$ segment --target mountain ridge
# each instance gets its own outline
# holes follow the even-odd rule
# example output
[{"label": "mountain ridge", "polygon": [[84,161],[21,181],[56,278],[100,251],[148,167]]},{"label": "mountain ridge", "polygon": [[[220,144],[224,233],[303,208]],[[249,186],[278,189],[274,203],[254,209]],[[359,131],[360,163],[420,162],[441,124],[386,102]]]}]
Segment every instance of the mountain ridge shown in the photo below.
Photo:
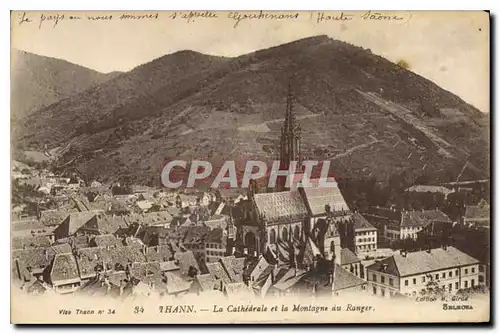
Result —
[{"label": "mountain ridge", "polygon": [[106,74],[85,67],[59,58],[43,56],[25,51],[14,49],[11,52],[11,80],[12,84],[11,95],[11,114],[14,119],[22,118],[44,107],[75,94],[79,93],[92,86],[97,85],[122,73],[120,72],[113,72]]},{"label": "mountain ridge", "polygon": [[[125,176],[135,181],[157,182],[166,157],[202,158],[220,160],[231,158],[244,160],[254,156],[269,159],[276,155],[280,123],[275,121],[283,117],[288,84],[292,82],[298,116],[302,117],[304,154],[317,157],[328,157],[336,162],[335,172],[345,177],[375,177],[383,180],[396,173],[419,166],[422,173],[444,174],[460,169],[464,160],[469,159],[476,168],[471,177],[483,170],[488,174],[488,153],[489,119],[474,107],[428,80],[362,48],[321,35],[292,42],[233,58],[211,56],[186,50],[163,56],[72,97],[43,108],[39,120],[29,116],[19,132],[24,146],[61,146],[73,140],[72,151],[60,153],[62,162],[78,157],[76,166],[91,176],[113,179]],[[436,153],[444,150],[450,154],[445,158]],[[100,150],[98,155],[91,153]]]}]

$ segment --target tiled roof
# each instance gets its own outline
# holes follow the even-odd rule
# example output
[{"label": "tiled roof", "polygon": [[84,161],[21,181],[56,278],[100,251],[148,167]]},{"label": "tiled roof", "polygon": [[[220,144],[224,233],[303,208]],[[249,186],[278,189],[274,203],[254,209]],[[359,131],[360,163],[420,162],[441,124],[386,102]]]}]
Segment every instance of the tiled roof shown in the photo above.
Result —
[{"label": "tiled roof", "polygon": [[192,284],[192,281],[187,281],[183,279],[177,275],[172,273],[173,272],[165,272],[167,291],[168,294],[173,294],[186,291],[189,290]]},{"label": "tiled roof", "polygon": [[245,258],[237,258],[233,255],[231,256],[227,256],[220,259],[222,266],[223,266],[232,282],[242,282],[243,280],[243,274],[245,263]]},{"label": "tiled roof", "polygon": [[281,291],[285,291],[291,288],[292,287],[305,277],[307,271],[303,269],[289,268],[285,275],[280,278],[274,285],[273,287]]},{"label": "tiled roof", "polygon": [[212,275],[215,282],[215,283],[219,284],[220,282],[221,281],[226,284],[231,282],[231,280],[227,273],[219,261],[214,263],[207,263],[206,265],[208,272]]},{"label": "tiled roof", "polygon": [[253,296],[254,294],[253,290],[247,286],[247,285],[242,282],[237,282],[233,283],[230,283],[225,285],[225,291],[228,296],[233,297],[231,296],[241,297],[244,295],[248,295]]},{"label": "tiled roof", "polygon": [[187,276],[189,272],[189,269],[191,266],[195,268],[199,271],[200,269],[195,257],[192,251],[187,251],[183,252],[181,251],[177,251],[174,255],[174,259],[178,261],[178,263],[176,263],[180,268],[181,274],[185,276]]},{"label": "tiled roof", "polygon": [[352,216],[354,223],[354,228],[356,231],[361,230],[376,230],[376,228],[367,221],[361,214],[357,213],[353,213]]},{"label": "tiled roof", "polygon": [[96,217],[96,211],[85,211],[83,212],[75,212],[71,213],[64,219],[63,223],[58,226],[54,231],[54,233],[61,233],[61,235],[69,236],[73,235],[82,227],[91,220]]},{"label": "tiled roof", "polygon": [[80,276],[77,263],[75,258],[73,254],[57,254],[54,259],[52,265],[50,276],[52,282],[59,285],[64,284],[79,282],[80,280]]},{"label": "tiled roof", "polygon": [[224,230],[221,228],[216,228],[211,231],[208,234],[205,240],[205,243],[225,243],[226,239],[224,235]]},{"label": "tiled roof", "polygon": [[413,211],[404,211],[402,214],[401,227],[418,226],[425,226],[431,222],[436,221],[447,222],[451,222],[450,218],[440,210],[422,210],[418,211],[417,210]]},{"label": "tiled roof", "polygon": [[51,247],[47,248],[37,248],[22,250],[12,250],[12,259],[16,261],[20,271],[19,275],[22,277],[29,278],[31,275],[29,271],[30,269],[32,273],[42,273],[45,268],[49,266],[55,255],[55,251]]},{"label": "tiled roof", "polygon": [[161,292],[167,289],[167,286],[163,279],[159,262],[134,262],[130,267],[130,276],[150,286],[154,285],[154,289]]},{"label": "tiled roof", "polygon": [[41,211],[40,220],[43,225],[48,226],[58,225],[63,222],[63,220],[67,217],[70,212],[76,212],[76,209],[70,211],[62,210],[47,210]]},{"label": "tiled roof", "polygon": [[[109,252],[105,248],[101,247],[92,247],[88,248],[84,248],[78,249],[76,259],[77,257],[77,264],[78,264],[81,277],[83,279],[95,276],[99,267],[100,267],[100,270],[105,270],[107,265],[111,265],[111,256]],[[115,269],[112,265],[110,269]],[[125,270],[125,267],[121,268]]]},{"label": "tiled roof", "polygon": [[264,219],[269,222],[293,222],[301,220],[307,217],[307,209],[299,192],[297,191],[286,191],[282,192],[254,194],[254,201],[258,214],[263,216]]},{"label": "tiled roof", "polygon": [[172,260],[173,261],[170,261],[160,262],[160,269],[163,271],[175,271],[180,270],[180,267],[174,263],[176,262]]},{"label": "tiled roof", "polygon": [[25,219],[27,220],[23,220],[13,221],[11,225],[12,226],[11,230],[12,232],[17,231],[27,230],[48,229],[48,227],[44,225],[39,221],[36,219]]},{"label": "tiled roof", "polygon": [[51,240],[49,236],[45,235],[30,235],[26,236],[13,236],[12,238],[11,245],[12,249],[19,249],[32,248],[45,247],[50,246]]},{"label": "tiled roof", "polygon": [[209,291],[220,288],[221,287],[217,284],[220,284],[220,280],[215,280],[215,279],[212,274],[208,273],[208,274],[197,275],[196,279],[198,282],[202,291]]},{"label": "tiled roof", "polygon": [[366,281],[356,276],[347,270],[341,267],[337,264],[335,264],[334,279],[334,283],[333,290],[336,291],[353,287],[362,285],[367,283]]},{"label": "tiled roof", "polygon": [[339,188],[337,187],[310,187],[306,188],[303,188],[308,208],[313,216],[322,215],[326,214],[325,211],[325,206],[328,204],[333,212],[340,211],[349,211],[349,207],[347,205]]},{"label": "tiled roof", "polygon": [[51,246],[55,253],[71,253],[72,251],[71,246],[67,243],[64,243],[60,244],[55,244]]},{"label": "tiled roof", "polygon": [[405,255],[397,254],[368,266],[367,268],[376,271],[382,271],[384,266],[387,265],[386,272],[402,277],[412,275],[425,273],[460,266],[475,264],[479,262],[478,260],[464,253],[453,247],[447,247],[446,251],[444,248],[432,249],[429,253],[428,251],[410,252]]},{"label": "tiled roof", "polygon": [[260,257],[258,261],[251,267],[250,266],[248,272],[249,270],[248,277],[249,275],[251,281],[256,283],[266,278],[271,273],[274,268],[274,266],[270,264],[266,261],[264,257]]},{"label": "tiled roof", "polygon": [[428,193],[426,192],[435,193],[441,193],[445,195],[446,196],[449,194],[454,192],[455,191],[442,186],[424,185],[415,185],[410,187],[405,190],[407,192],[413,192]]},{"label": "tiled roof", "polygon": [[168,245],[162,245],[158,246],[150,247],[146,248],[146,254],[145,254],[147,262],[158,262],[162,263],[163,262],[170,261],[172,258],[172,253]]},{"label": "tiled roof", "polygon": [[183,239],[183,243],[187,244],[188,243],[192,244],[193,243],[200,244],[204,242],[207,236],[210,232],[210,230],[208,227],[201,225],[197,226],[193,226],[188,228],[186,228],[186,234],[185,234]]},{"label": "tiled roof", "polygon": [[341,265],[349,264],[354,263],[360,262],[360,260],[351,250],[347,248],[343,248],[342,250],[341,248]]},{"label": "tiled roof", "polygon": [[109,234],[104,234],[106,235],[98,235],[93,238],[93,241],[97,247],[104,247],[108,246],[113,247],[118,247],[123,246],[123,245],[120,239],[119,239],[113,235]]}]

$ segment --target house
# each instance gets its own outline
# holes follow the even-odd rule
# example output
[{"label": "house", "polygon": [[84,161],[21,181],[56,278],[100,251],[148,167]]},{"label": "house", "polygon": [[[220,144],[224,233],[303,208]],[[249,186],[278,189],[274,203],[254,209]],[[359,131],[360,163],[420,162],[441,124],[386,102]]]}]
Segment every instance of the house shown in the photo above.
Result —
[{"label": "house", "polygon": [[64,254],[57,254],[54,258],[50,270],[50,282],[54,290],[59,293],[63,294],[70,293],[74,292],[80,288],[81,284],[80,274],[76,260],[74,255],[70,253]]},{"label": "house", "polygon": [[342,268],[353,274],[358,277],[364,277],[364,275],[361,264],[361,260],[349,249],[345,248],[341,250],[341,259],[340,263]]},{"label": "house", "polygon": [[474,227],[490,229],[490,214],[491,216],[490,206],[486,203],[481,203],[476,206],[466,206],[465,212],[463,218],[463,224],[470,227],[474,226]]},{"label": "house", "polygon": [[368,283],[364,280],[345,269],[337,263],[334,264],[333,272],[325,272],[314,270],[306,274],[297,286],[297,290],[301,292],[306,292],[318,296],[346,296],[353,295],[357,297],[361,294],[366,294]]},{"label": "house", "polygon": [[[212,289],[216,289],[222,291],[225,284],[227,284],[231,283],[231,280],[229,276],[223,267],[220,262],[215,262],[213,263],[207,263],[206,268],[207,266],[208,273],[210,276],[211,281]],[[202,280],[205,279],[205,285],[206,283],[207,277],[202,277]]]},{"label": "house", "polygon": [[43,233],[41,234],[32,234],[30,233],[26,235],[13,235],[11,242],[11,249],[23,249],[43,247],[47,247],[51,245],[53,241],[52,235],[47,235]]},{"label": "house", "polygon": [[143,283],[150,287],[150,289],[156,291],[161,295],[167,292],[167,284],[162,273],[159,262],[134,262],[129,267],[129,271],[131,280],[136,280]]},{"label": "house", "polygon": [[354,250],[356,254],[364,254],[372,252],[376,252],[377,248],[377,229],[366,220],[362,215],[358,213],[354,213],[352,216],[354,223]]},{"label": "house", "polygon": [[404,295],[413,297],[421,294],[422,290],[426,289],[430,283],[435,284],[450,294],[454,294],[459,290],[477,286],[479,283],[479,261],[453,247],[444,247],[446,248],[431,249],[426,251],[422,251],[397,254],[372,264],[366,267],[369,288],[374,296],[391,297],[398,293]]},{"label": "house", "polygon": [[[162,246],[146,247],[145,248],[145,253],[146,261],[149,262],[156,262],[160,263],[160,267],[163,263],[169,262],[173,260],[173,255],[168,245],[160,245]],[[162,270],[163,271],[175,270],[172,266],[168,267],[167,268],[165,264]]]},{"label": "house", "polygon": [[52,261],[57,251],[50,247],[39,247],[39,248],[12,250],[12,269],[13,279],[24,283],[29,281],[33,278],[44,278],[46,270]]},{"label": "house", "polygon": [[409,238],[416,240],[418,232],[425,228],[429,223],[438,222],[451,223],[451,219],[440,210],[413,210],[409,211],[405,210],[400,211],[393,208],[372,208],[370,212],[364,216],[371,221],[372,219],[378,224],[382,224],[384,232],[384,237],[389,240],[401,240]]},{"label": "house", "polygon": [[424,194],[442,194],[445,198],[450,194],[456,192],[453,190],[442,186],[430,185],[413,185],[405,190],[405,192],[409,193]]},{"label": "house", "polygon": [[63,210],[59,209],[57,210],[44,210],[40,212],[40,215],[39,219],[42,224],[46,226],[56,226],[62,223],[67,216],[72,212],[77,212],[77,210],[75,209]]},{"label": "house", "polygon": [[60,223],[54,231],[55,240],[57,240],[75,235],[88,223],[90,223],[88,227],[91,227],[91,225],[95,225],[96,219],[96,215],[100,212],[96,211],[85,211],[83,212],[75,212],[68,214],[61,224]]},{"label": "house", "polygon": [[182,277],[189,278],[194,278],[200,271],[200,267],[192,251],[185,251],[179,250],[175,252],[174,257],[175,264],[180,267],[180,273]]},{"label": "house", "polygon": [[121,240],[115,236],[111,234],[106,234],[104,235],[97,235],[92,238],[88,244],[92,247],[119,247],[123,246],[123,244]]},{"label": "house", "polygon": [[261,296],[265,296],[267,293],[267,291],[273,282],[272,281],[273,276],[272,273],[275,268],[275,265],[268,263],[264,256],[259,257],[259,258],[248,265],[244,273],[244,281],[253,289],[255,293]]},{"label": "house", "polygon": [[137,211],[142,212],[150,212],[148,211],[152,209],[154,203],[148,200],[140,200],[136,202],[135,201],[136,208],[137,206]]},{"label": "house", "polygon": [[188,250],[192,252],[198,262],[198,263],[202,263],[207,262],[206,242],[205,241],[207,237],[210,232],[209,228],[205,226],[194,225],[185,227],[186,232],[182,241],[183,246]]},{"label": "house", "polygon": [[183,295],[189,292],[193,283],[193,279],[186,279],[180,276],[169,271],[166,271],[164,275],[166,282],[166,291],[168,295],[178,296]]},{"label": "house", "polygon": [[233,255],[227,256],[220,259],[220,263],[230,278],[231,282],[243,282],[243,275],[245,267],[245,258],[243,257],[238,258]]},{"label": "house", "polygon": [[211,229],[221,228],[225,230],[227,226],[227,221],[229,217],[225,215],[218,214],[214,214],[207,219],[203,221],[204,225],[205,225]]},{"label": "house", "polygon": [[204,243],[206,258],[206,263],[214,262],[218,262],[219,260],[227,255],[227,232],[221,228],[217,228],[210,231],[207,235],[205,239]]}]

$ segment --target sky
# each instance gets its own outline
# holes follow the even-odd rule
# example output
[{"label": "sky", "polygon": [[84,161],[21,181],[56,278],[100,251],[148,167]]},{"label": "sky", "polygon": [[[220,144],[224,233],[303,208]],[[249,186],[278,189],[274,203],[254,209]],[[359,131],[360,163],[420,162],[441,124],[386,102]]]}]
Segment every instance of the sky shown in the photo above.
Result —
[{"label": "sky", "polygon": [[[12,48],[61,59],[106,73],[113,71],[127,71],[139,65],[175,51],[188,49],[208,54],[232,57],[311,36],[324,34],[365,48],[394,62],[405,60],[412,71],[429,79],[445,89],[454,93],[483,112],[489,112],[489,18],[486,12],[378,12],[333,12],[263,12],[276,16],[241,18],[246,14],[260,14],[255,12],[198,12],[191,15],[186,12],[13,12],[11,19],[11,42]],[[121,18],[121,14],[136,15],[135,19]],[[276,17],[280,14],[288,15],[288,19]]]}]

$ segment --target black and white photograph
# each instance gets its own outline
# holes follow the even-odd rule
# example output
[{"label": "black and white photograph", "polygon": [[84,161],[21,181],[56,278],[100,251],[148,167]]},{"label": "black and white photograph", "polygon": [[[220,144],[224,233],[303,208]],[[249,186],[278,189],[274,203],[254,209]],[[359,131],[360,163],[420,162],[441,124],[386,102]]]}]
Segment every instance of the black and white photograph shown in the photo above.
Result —
[{"label": "black and white photograph", "polygon": [[11,11],[10,121],[11,185],[10,245],[11,319],[12,323],[347,323],[490,322],[491,261],[490,210],[490,17],[487,11],[254,11],[59,11]]}]

